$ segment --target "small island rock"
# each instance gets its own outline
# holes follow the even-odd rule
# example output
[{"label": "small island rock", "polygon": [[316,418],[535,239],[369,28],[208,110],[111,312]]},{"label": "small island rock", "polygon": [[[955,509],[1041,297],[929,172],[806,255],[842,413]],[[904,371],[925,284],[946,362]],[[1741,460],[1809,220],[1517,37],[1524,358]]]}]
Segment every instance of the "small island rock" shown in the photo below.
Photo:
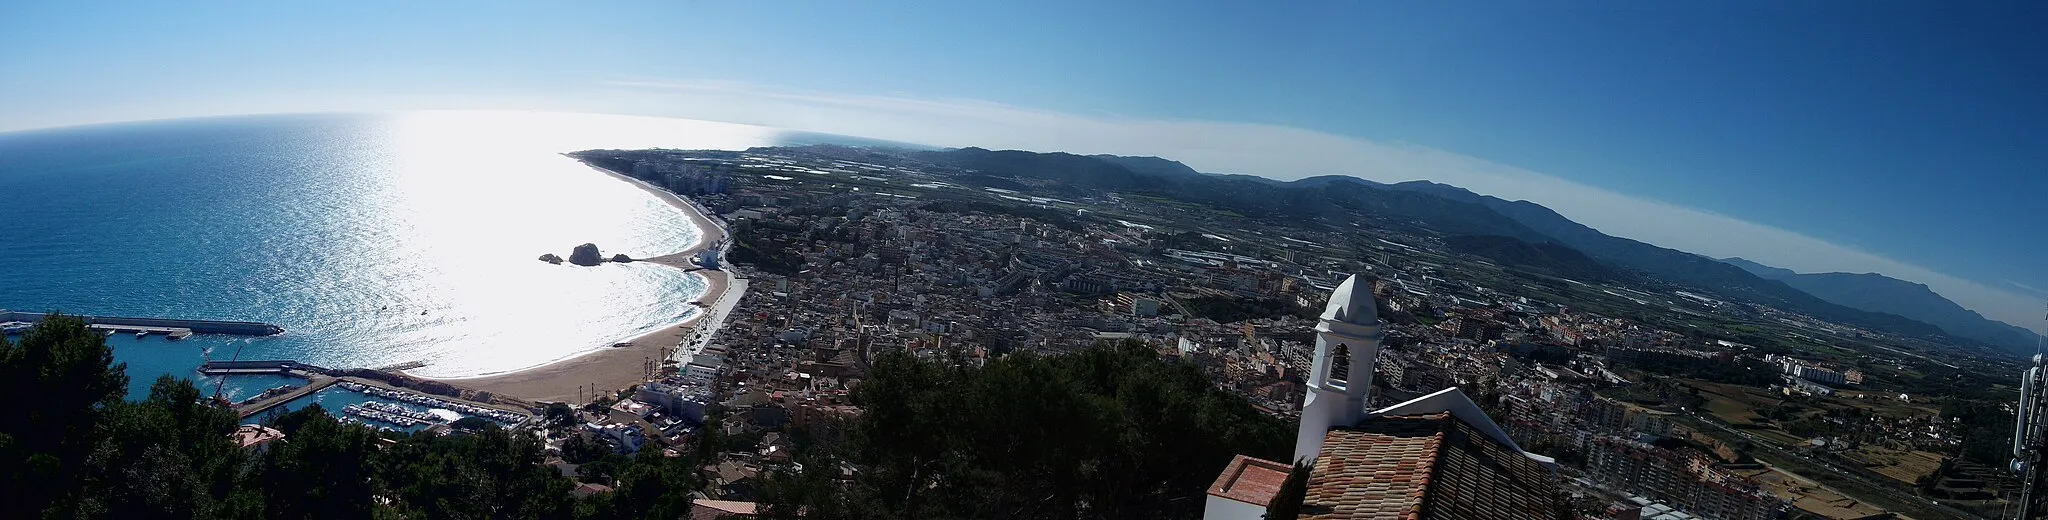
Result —
[{"label": "small island rock", "polygon": [[575,247],[568,260],[570,263],[581,266],[596,266],[602,262],[602,258],[596,245],[591,243],[587,243]]},{"label": "small island rock", "polygon": [[540,256],[538,260],[552,264],[559,265],[564,261],[561,257],[552,253],[547,253]]},{"label": "small island rock", "polygon": [[611,262],[620,263],[628,263],[634,260],[627,255],[622,253],[613,255],[610,260]]}]

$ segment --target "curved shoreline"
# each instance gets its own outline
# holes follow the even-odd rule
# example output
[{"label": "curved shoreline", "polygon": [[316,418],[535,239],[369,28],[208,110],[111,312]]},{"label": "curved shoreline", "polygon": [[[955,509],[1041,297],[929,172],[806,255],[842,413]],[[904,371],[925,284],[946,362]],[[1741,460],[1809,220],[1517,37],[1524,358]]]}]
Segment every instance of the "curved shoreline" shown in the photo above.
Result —
[{"label": "curved shoreline", "polygon": [[[637,179],[584,162],[585,166],[636,186],[685,213],[700,232],[697,240],[681,251],[634,261],[651,263],[682,270],[705,281],[705,290],[691,303],[698,311],[678,322],[666,324],[621,341],[631,344],[625,347],[601,347],[582,351],[535,366],[497,373],[455,377],[431,377],[406,375],[534,401],[584,402],[590,399],[592,387],[601,392],[614,391],[646,381],[647,368],[650,361],[658,373],[661,362],[671,357],[668,349],[684,342],[722,300],[739,296],[727,293],[745,290],[730,283],[730,274],[720,270],[697,268],[692,260],[697,253],[722,243],[727,238],[724,227],[707,217],[699,207],[675,194]],[[717,327],[722,320],[713,320],[708,326]]]}]

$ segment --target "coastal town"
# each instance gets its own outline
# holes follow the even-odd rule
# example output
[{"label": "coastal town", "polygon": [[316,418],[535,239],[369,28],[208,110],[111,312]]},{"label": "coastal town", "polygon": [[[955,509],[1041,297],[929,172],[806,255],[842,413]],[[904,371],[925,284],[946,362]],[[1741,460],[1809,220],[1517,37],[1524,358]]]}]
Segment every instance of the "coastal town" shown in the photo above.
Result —
[{"label": "coastal town", "polygon": [[[706,500],[747,502],[760,476],[790,462],[794,436],[832,440],[860,409],[848,401],[877,351],[899,351],[971,364],[1014,353],[1053,355],[1097,344],[1133,342],[1201,367],[1215,382],[1277,417],[1298,415],[1313,342],[1314,314],[1343,275],[1369,276],[1388,329],[1372,402],[1380,407],[1453,386],[1465,388],[1523,445],[1558,459],[1575,500],[1617,518],[1776,518],[1792,511],[1832,518],[1861,518],[1908,506],[1964,516],[1957,505],[1996,507],[1996,471],[1956,458],[1965,428],[1902,384],[1897,375],[1930,362],[1904,349],[1891,356],[1853,356],[1748,344],[1573,307],[1556,294],[1601,305],[1666,307],[1679,316],[1765,317],[1806,331],[1815,343],[1880,338],[1878,333],[1680,291],[1658,294],[1618,285],[1522,276],[1488,261],[1446,251],[1440,239],[1392,230],[1328,233],[1199,213],[1177,205],[1105,194],[1070,201],[1007,188],[962,186],[956,172],[861,160],[855,148],[817,147],[739,152],[597,151],[576,154],[587,162],[688,198],[692,209],[712,216],[722,255],[690,255],[694,267],[744,282],[745,289],[719,294],[714,327],[692,330],[646,383],[605,390],[581,410],[580,434],[624,454],[646,449],[680,450],[709,431],[752,442],[705,462]],[[1916,498],[1913,489],[1938,490],[1946,504]]]},{"label": "coastal town", "polygon": [[[1133,346],[1199,369],[1211,383],[1279,421],[1303,421],[1320,353],[1333,292],[1368,291],[1382,337],[1370,360],[1372,385],[1360,396],[1370,410],[1431,399],[1455,387],[1511,442],[1556,468],[1555,484],[1582,518],[1877,518],[1903,511],[1918,519],[1995,516],[2014,482],[1977,455],[2004,442],[1952,413],[1963,391],[1926,382],[1937,374],[2000,373],[2017,366],[1998,358],[1936,362],[1926,341],[1566,263],[1532,263],[1475,239],[1387,221],[1350,229],[1247,217],[1199,204],[1140,194],[1078,192],[1041,179],[1001,178],[907,154],[833,145],[738,151],[594,150],[570,155],[604,174],[632,183],[688,215],[700,238],[687,249],[651,258],[603,257],[594,243],[578,248],[568,263],[645,262],[690,273],[705,282],[686,319],[546,366],[475,378],[431,379],[405,373],[418,365],[333,370],[286,361],[209,362],[201,372],[224,377],[271,375],[301,379],[232,404],[246,421],[235,442],[252,449],[286,438],[264,422],[316,403],[344,422],[407,434],[454,435],[493,425],[539,434],[551,469],[576,480],[578,497],[612,492],[618,457],[692,455],[702,488],[689,491],[696,510],[743,517],[761,512],[764,481],[822,447],[844,442],[864,412],[853,396],[881,356],[898,353],[963,367],[978,367],[1005,356],[1055,356],[1103,345]],[[842,475],[864,470],[840,460]]]}]

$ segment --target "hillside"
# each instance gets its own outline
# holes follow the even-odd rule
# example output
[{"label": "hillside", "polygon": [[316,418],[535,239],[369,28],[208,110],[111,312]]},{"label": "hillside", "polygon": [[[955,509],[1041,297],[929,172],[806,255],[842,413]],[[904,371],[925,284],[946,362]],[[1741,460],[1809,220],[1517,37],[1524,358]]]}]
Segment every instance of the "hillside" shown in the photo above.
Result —
[{"label": "hillside", "polygon": [[1731,258],[1721,260],[1764,278],[1776,280],[1830,302],[1867,311],[1890,313],[1922,321],[1939,327],[1953,335],[1976,340],[2018,352],[2028,352],[2036,347],[2037,337],[2026,329],[1986,318],[1936,293],[1926,286],[1873,273],[1819,273],[1805,274],[1761,264],[1741,258]]},{"label": "hillside", "polygon": [[1486,207],[1548,238],[1578,250],[1592,258],[1615,266],[1637,270],[1663,280],[1738,299],[1757,302],[1824,319],[1912,337],[1929,337],[1943,334],[1943,330],[1932,325],[1896,315],[1857,309],[1830,302],[1794,288],[1782,282],[1763,278],[1735,266],[1695,254],[1610,235],[1571,220],[1546,207],[1526,201],[1508,201],[1495,197],[1478,195],[1462,188],[1423,181],[1414,181],[1390,185],[1391,189],[1415,191]]},{"label": "hillside", "polygon": [[1565,278],[1587,282],[1598,282],[1631,279],[1629,274],[1600,263],[1571,248],[1550,242],[1532,243],[1508,237],[1488,235],[1458,235],[1445,238],[1445,245],[1456,252],[1482,257],[1502,265],[1517,267]]},{"label": "hillside", "polygon": [[[1240,176],[1196,174],[1178,163],[1155,158],[1120,157],[1113,160],[1062,153],[1041,153],[964,148],[951,150],[908,153],[913,158],[972,172],[961,172],[975,178],[1006,178],[1054,181],[1054,190],[1083,197],[1106,190],[1154,196],[1210,205],[1250,217],[1299,219],[1346,226],[1363,217],[1381,225],[1405,229],[1430,230],[1447,234],[1498,235],[1533,241],[1548,240],[1540,234],[1483,207],[1421,193],[1386,189],[1381,185],[1349,177],[1279,183]],[[1125,164],[1138,165],[1137,171]]]}]

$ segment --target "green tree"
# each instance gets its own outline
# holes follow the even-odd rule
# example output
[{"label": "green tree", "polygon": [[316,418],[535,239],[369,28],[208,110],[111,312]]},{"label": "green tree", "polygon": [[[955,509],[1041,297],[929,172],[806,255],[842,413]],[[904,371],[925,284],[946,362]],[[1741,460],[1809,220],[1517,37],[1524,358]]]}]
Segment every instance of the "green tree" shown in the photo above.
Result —
[{"label": "green tree", "polygon": [[543,422],[549,430],[557,430],[573,426],[577,423],[576,411],[565,403],[550,403],[545,408]]},{"label": "green tree", "polygon": [[96,445],[85,461],[84,477],[51,513],[62,516],[100,516],[112,518],[219,518],[256,516],[259,498],[239,489],[239,480],[246,456],[224,437],[237,426],[237,416],[230,410],[213,405],[190,380],[160,376],[145,401],[111,405],[96,428]]},{"label": "green tree", "polygon": [[615,491],[600,499],[591,501],[597,506],[582,514],[586,518],[669,520],[689,516],[692,501],[689,493],[705,486],[705,480],[697,473],[698,463],[692,456],[668,457],[661,450],[649,449],[640,452],[617,476]]},{"label": "green tree", "polygon": [[534,435],[512,432],[493,426],[471,435],[436,436],[423,433],[400,441],[386,452],[389,462],[386,482],[400,499],[405,516],[469,519],[498,518],[514,519],[567,517],[574,512],[574,504],[567,492],[575,485],[543,465],[542,446]]},{"label": "green tree", "polygon": [[281,416],[270,424],[286,434],[286,440],[271,445],[250,471],[250,483],[264,498],[264,517],[287,519],[338,518],[363,518],[371,515],[379,488],[375,460],[377,438],[369,428],[338,422],[316,404]]},{"label": "green tree", "polygon": [[116,365],[103,335],[90,330],[80,318],[52,314],[25,334],[17,344],[0,336],[0,395],[12,396],[8,421],[0,422],[0,466],[5,466],[0,488],[7,490],[5,500],[0,500],[0,518],[33,518],[75,487],[86,473],[87,454],[95,448],[95,427],[109,407],[120,403],[128,381],[122,365]]},{"label": "green tree", "polygon": [[1312,474],[1312,465],[1306,461],[1293,466],[1287,478],[1269,503],[1263,519],[1267,520],[1292,520],[1299,517],[1306,495],[1308,482]]}]

